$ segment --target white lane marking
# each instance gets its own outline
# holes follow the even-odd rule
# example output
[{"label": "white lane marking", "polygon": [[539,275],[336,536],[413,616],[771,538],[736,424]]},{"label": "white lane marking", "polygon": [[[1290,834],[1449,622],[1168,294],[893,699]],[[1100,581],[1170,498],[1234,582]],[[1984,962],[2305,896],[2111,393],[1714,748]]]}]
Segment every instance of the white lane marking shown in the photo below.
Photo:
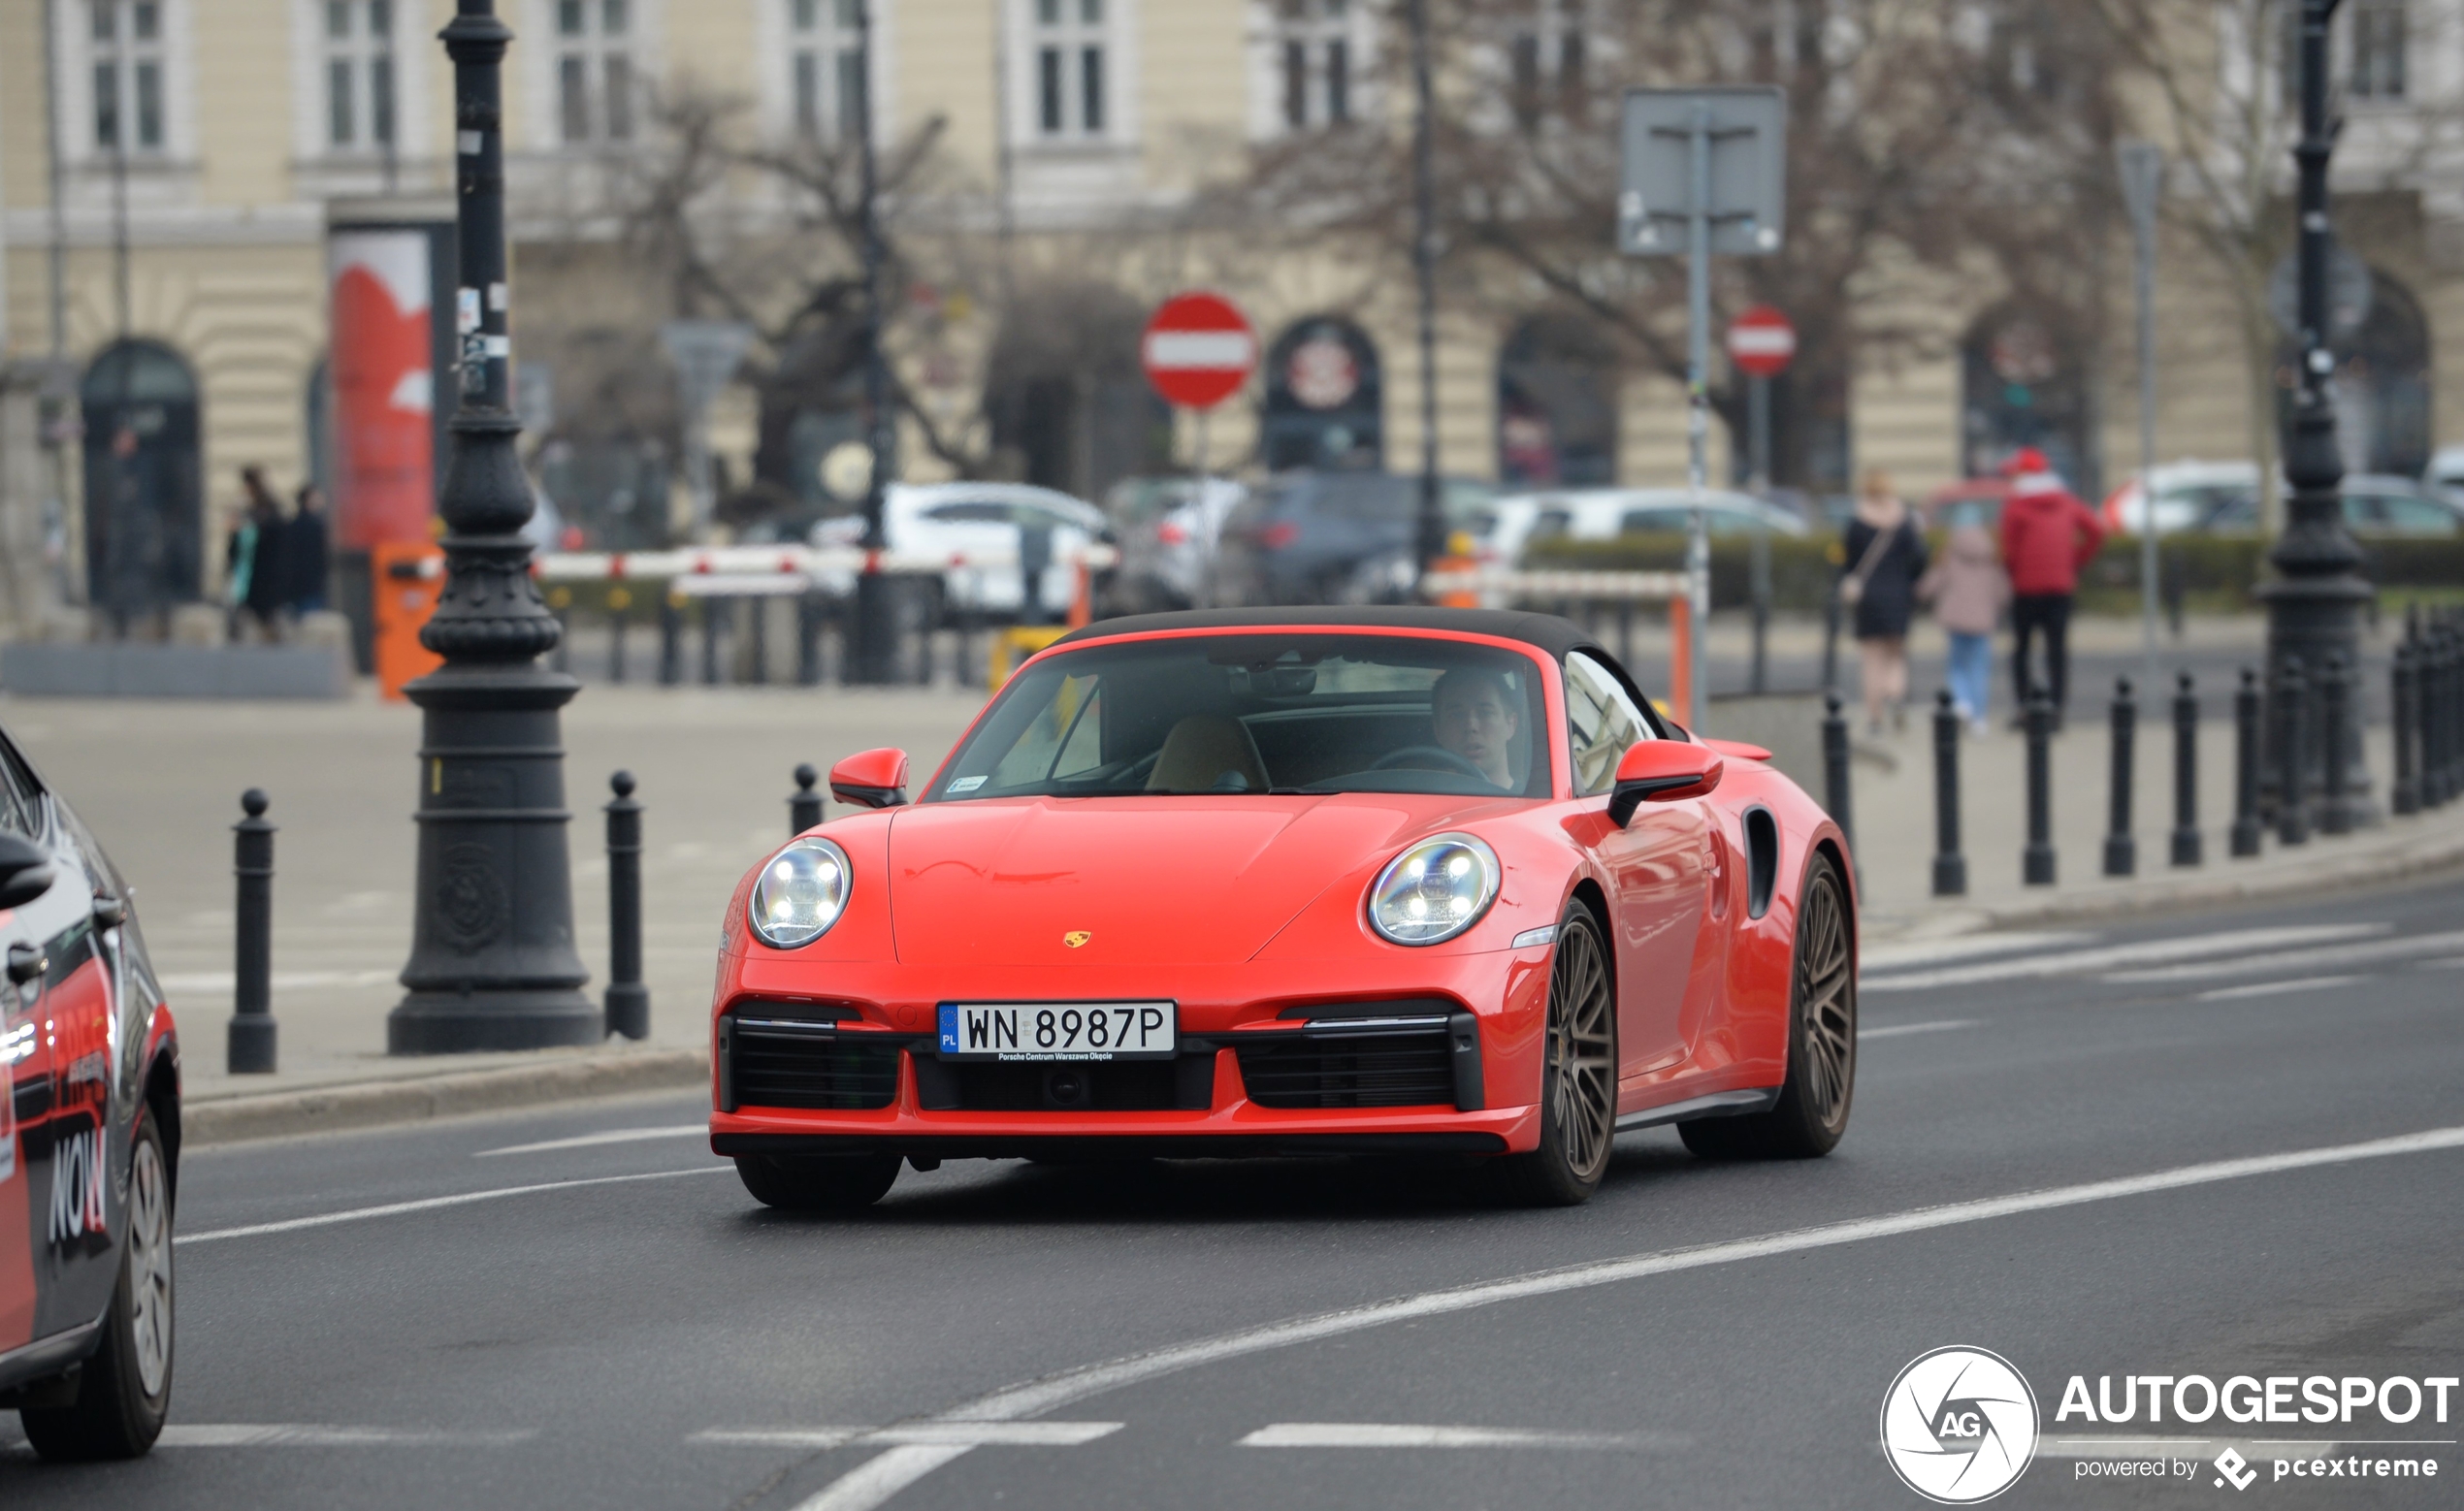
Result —
[{"label": "white lane marking", "polygon": [[175,1243],[180,1247],[234,1238],[267,1236],[547,1192],[732,1172],[733,1166],[723,1164],[690,1170],[660,1172],[548,1182],[424,1199],[278,1221],[178,1236]]},{"label": "white lane marking", "polygon": [[[2351,1143],[2192,1165],[2106,1180],[1897,1212],[1743,1239],[1625,1257],[1413,1295],[1343,1310],[1284,1320],[1068,1370],[979,1397],[939,1415],[944,1419],[975,1422],[1026,1419],[1073,1402],[1203,1366],[1420,1319],[1665,1274],[2295,1170],[2464,1147],[2464,1125]],[[896,1448],[874,1459],[801,1504],[797,1511],[871,1511],[945,1462],[897,1456],[964,1451]]]},{"label": "white lane marking", "polygon": [[699,1445],[812,1449],[827,1449],[849,1445],[1005,1446],[1080,1446],[1122,1430],[1119,1422],[981,1422],[934,1419],[877,1428],[835,1426],[801,1428],[710,1429],[691,1434],[686,1441]]},{"label": "white lane marking", "polygon": [[903,1445],[891,1448],[844,1475],[800,1504],[795,1511],[870,1511],[892,1498],[907,1486],[970,1451],[970,1445]]},{"label": "white lane marking", "polygon": [[2193,1000],[2201,1002],[2219,1002],[2261,997],[2340,986],[2364,979],[2356,975],[2319,977],[2251,984],[2234,987],[2219,988],[2196,993]]},{"label": "white lane marking", "polygon": [[224,1448],[256,1447],[313,1448],[390,1446],[504,1446],[528,1441],[538,1436],[536,1430],[482,1431],[437,1430],[307,1424],[174,1424],[164,1427],[155,1446],[166,1448]]},{"label": "white lane marking", "polygon": [[1955,1019],[1930,1021],[1870,1028],[1860,1026],[1857,1037],[1860,1042],[1870,1040],[1954,1030],[1977,1025],[1979,1020]]},{"label": "white lane marking", "polygon": [[477,1151],[473,1158],[485,1158],[672,1138],[697,1136],[706,1137],[709,1131],[706,1123],[640,1129],[614,1130],[562,1139]]},{"label": "white lane marking", "polygon": [[1959,936],[1945,939],[1878,945],[1860,951],[1861,972],[1888,972],[1990,956],[2041,950],[2090,943],[2098,936],[2089,931],[2013,931]]},{"label": "white lane marking", "polygon": [[1913,990],[2073,974],[2226,954],[2241,950],[2383,935],[2393,931],[2392,923],[2365,923],[2246,929],[2077,950],[2067,950],[1861,981],[1861,990]]},{"label": "white lane marking", "polygon": [[1353,1423],[1278,1423],[1256,1431],[1238,1440],[1238,1446],[1260,1448],[1528,1448],[1561,1450],[1667,1451],[1690,1446],[1691,1438],[1679,1433],[1599,1433],[1450,1426]]},{"label": "white lane marking", "polygon": [[2446,952],[2464,945],[2464,929],[2302,949],[2276,951],[2194,964],[2108,975],[2103,979],[2113,983],[2147,984],[2233,976],[2281,975],[2301,969],[2371,963]]}]

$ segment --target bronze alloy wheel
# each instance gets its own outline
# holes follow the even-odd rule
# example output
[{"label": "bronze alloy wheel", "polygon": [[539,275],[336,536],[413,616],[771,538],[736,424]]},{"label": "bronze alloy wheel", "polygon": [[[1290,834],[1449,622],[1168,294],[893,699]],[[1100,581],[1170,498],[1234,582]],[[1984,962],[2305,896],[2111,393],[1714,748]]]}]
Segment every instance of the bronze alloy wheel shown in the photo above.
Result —
[{"label": "bronze alloy wheel", "polygon": [[1855,1064],[1856,1013],[1854,971],[1843,898],[1837,876],[1825,864],[1810,878],[1800,917],[1793,983],[1802,1059],[1799,1066],[1805,1117],[1834,1141],[1844,1130],[1851,1103]]},{"label": "bronze alloy wheel", "polygon": [[1571,1206],[1587,1200],[1606,1171],[1615,1133],[1615,1016],[1613,985],[1598,929],[1589,911],[1576,903],[1561,921],[1552,958],[1544,1060],[1541,1072],[1541,1134],[1539,1149],[1505,1161],[1512,1197],[1529,1205]]},{"label": "bronze alloy wheel", "polygon": [[1844,1133],[1853,1097],[1856,1051],[1856,1008],[1852,922],[1840,875],[1828,855],[1817,855],[1809,865],[1798,914],[1791,985],[1786,1076],[1776,1102],[1767,1112],[1700,1118],[1679,1124],[1678,1132],[1689,1150],[1705,1158],[1803,1158],[1828,1154]]}]

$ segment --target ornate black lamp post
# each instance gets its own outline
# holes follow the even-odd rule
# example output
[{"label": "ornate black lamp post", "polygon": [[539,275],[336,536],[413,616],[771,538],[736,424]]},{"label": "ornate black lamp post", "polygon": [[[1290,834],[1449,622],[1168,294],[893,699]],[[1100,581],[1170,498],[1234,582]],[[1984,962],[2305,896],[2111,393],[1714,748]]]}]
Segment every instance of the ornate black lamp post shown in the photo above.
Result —
[{"label": "ornate black lamp post", "polygon": [[558,710],[579,691],[575,679],[540,668],[536,658],[558,645],[561,631],[529,576],[532,548],[521,532],[534,504],[514,445],[520,428],[511,414],[500,66],[514,34],[494,16],[494,0],[458,0],[457,15],[440,35],[455,67],[461,393],[439,509],[445,524],[446,588],[420,639],[444,664],[405,691],[423,710],[414,950],[401,977],[409,993],[387,1019],[391,1053],[433,1053],[598,1043],[605,1034],[602,1011],[580,991],[588,977],[574,947]]},{"label": "ornate black lamp post", "polygon": [[[2269,613],[2269,688],[2281,680],[2273,673],[2291,656],[2307,667],[2360,666],[2359,612],[2374,591],[2358,571],[2364,556],[2345,527],[2339,490],[2343,470],[2329,388],[2335,363],[2328,349],[2328,268],[2332,250],[2327,174],[2335,137],[2328,115],[2329,21],[2341,0],[2302,0],[2299,40],[2301,136],[2293,150],[2298,169],[2298,313],[2301,371],[2284,445],[2286,476],[2292,488],[2285,529],[2269,557],[2279,576],[2256,589]],[[2318,727],[2310,737],[2313,756],[2292,769],[2324,772],[2323,751],[2340,748],[2347,771],[2361,771],[2360,699],[2349,697],[2335,728]],[[2364,820],[2373,808],[2358,781],[2341,797],[2345,822]],[[2276,803],[2308,801],[2309,792],[2269,793]],[[2278,770],[2286,763],[2270,759],[2265,769]]]}]

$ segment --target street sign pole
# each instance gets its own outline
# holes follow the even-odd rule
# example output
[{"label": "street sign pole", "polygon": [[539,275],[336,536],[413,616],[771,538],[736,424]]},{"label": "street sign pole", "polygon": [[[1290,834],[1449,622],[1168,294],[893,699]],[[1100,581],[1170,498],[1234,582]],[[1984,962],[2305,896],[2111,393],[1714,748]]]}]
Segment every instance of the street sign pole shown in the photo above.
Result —
[{"label": "street sign pole", "polygon": [[1688,723],[1699,731],[1704,724],[1710,693],[1707,672],[1707,618],[1710,597],[1709,556],[1704,492],[1707,486],[1709,293],[1710,269],[1712,113],[1708,103],[1697,102],[1693,109],[1688,146],[1690,161],[1688,304],[1689,307],[1688,362],[1689,521],[1686,565],[1689,597],[1690,650]]},{"label": "street sign pole", "polygon": [[755,334],[749,325],[728,321],[677,320],[661,327],[662,342],[678,373],[678,396],[682,412],[686,473],[694,503],[694,539],[706,542],[716,503],[708,430],[708,409],[736,370]]},{"label": "street sign pole", "polygon": [[[1767,649],[1770,595],[1769,566],[1770,553],[1768,521],[1758,514],[1751,543],[1751,578],[1753,635],[1749,689],[1756,697],[1767,693]],[[1770,378],[1757,373],[1749,380],[1750,489],[1758,498],[1767,500],[1770,490]]]},{"label": "street sign pole", "polygon": [[2160,562],[2154,480],[2156,453],[2156,387],[2153,299],[2158,211],[2164,164],[2161,148],[2146,141],[2125,141],[2117,148],[2124,195],[2133,229],[2137,339],[2140,373],[2140,468],[2143,644],[2143,688],[2158,687],[2156,627]]}]

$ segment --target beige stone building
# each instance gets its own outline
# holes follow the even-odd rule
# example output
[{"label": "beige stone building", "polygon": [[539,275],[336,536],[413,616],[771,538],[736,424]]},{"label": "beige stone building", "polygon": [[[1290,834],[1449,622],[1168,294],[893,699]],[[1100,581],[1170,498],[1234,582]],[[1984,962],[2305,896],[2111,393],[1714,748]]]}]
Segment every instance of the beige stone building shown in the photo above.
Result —
[{"label": "beige stone building", "polygon": [[[1209,423],[1208,461],[1221,468],[1365,460],[1416,466],[1422,408],[1410,278],[1391,266],[1265,248],[1186,214],[1207,185],[1239,174],[1252,149],[1348,119],[1404,125],[1409,106],[1388,83],[1397,34],[1383,0],[876,0],[869,110],[888,147],[933,133],[928,248],[897,342],[902,372],[947,445],[995,467],[1083,489],[1191,455],[1198,435],[1113,370],[1075,380],[1003,372],[1005,341],[1039,312],[1020,307],[1019,279],[1108,286],[1112,305],[1040,317],[1108,334],[1177,287],[1214,285],[1244,305],[1267,351],[1260,376]],[[188,590],[211,593],[240,466],[259,463],[285,486],[326,466],[330,226],[417,212],[450,189],[451,72],[436,40],[450,0],[0,0],[0,344],[20,379],[57,349],[67,395],[50,539],[56,579],[74,598],[89,591],[89,522],[113,506],[93,466],[120,445],[171,545],[156,560]],[[597,530],[620,493],[643,521],[673,514],[672,415],[618,416],[608,367],[658,390],[656,326],[688,310],[643,282],[606,205],[631,164],[659,152],[664,101],[728,97],[747,140],[839,140],[866,102],[851,0],[500,0],[518,36],[505,81],[517,225],[515,343],[551,428],[539,463],[570,518]],[[2441,378],[2464,336],[2464,171],[2431,145],[2464,92],[2456,0],[2351,0],[2338,63],[2355,126],[2338,169],[2353,209],[2347,228],[2377,293],[2351,426],[2361,465],[2419,466],[2439,438],[2464,434],[2464,384]],[[2048,439],[2075,470],[2116,481],[2137,457],[2127,343],[2117,339],[2095,371],[2050,367],[2043,340],[1983,276],[1896,292],[1938,338],[1854,369],[1811,484],[1841,488],[1852,466],[1885,466],[1913,493],[1954,477],[2016,439]],[[1683,416],[1672,386],[1652,376],[1537,369],[1528,312],[1500,298],[1441,313],[1437,415],[1443,466],[1468,477],[1662,484],[1683,480]],[[2247,457],[2250,402],[2235,314],[2215,269],[2177,235],[2162,262],[2163,454]],[[715,410],[711,440],[731,485],[764,476],[801,498],[818,490],[817,456],[854,430],[842,391],[821,381],[791,414],[740,385]],[[1582,4],[1498,2],[1502,66],[1614,71],[1614,58],[1581,50]],[[725,213],[738,238],[794,247],[775,194],[749,182]],[[901,446],[908,477],[951,466],[912,423]],[[2263,0],[2183,8],[2195,30]],[[2110,282],[2121,314],[2127,260],[2116,254]]]}]

